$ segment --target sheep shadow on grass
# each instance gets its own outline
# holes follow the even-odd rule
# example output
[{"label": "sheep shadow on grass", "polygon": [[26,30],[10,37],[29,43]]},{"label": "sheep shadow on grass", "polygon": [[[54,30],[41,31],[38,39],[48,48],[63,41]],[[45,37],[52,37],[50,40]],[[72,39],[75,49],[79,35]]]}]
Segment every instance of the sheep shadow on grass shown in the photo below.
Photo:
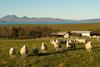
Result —
[{"label": "sheep shadow on grass", "polygon": [[83,48],[78,48],[76,49],[67,49],[59,51],[52,52],[48,53],[50,52],[46,53],[35,53],[37,54],[32,53],[27,56],[46,56],[56,54],[60,54],[64,53],[68,51],[72,51],[81,50]]},{"label": "sheep shadow on grass", "polygon": [[100,47],[93,47],[94,50],[100,51]]},{"label": "sheep shadow on grass", "polygon": [[65,51],[67,50],[63,50],[61,51],[57,51],[49,53],[42,53],[32,54],[27,55],[29,56],[46,56],[54,54],[59,54],[67,52]]}]

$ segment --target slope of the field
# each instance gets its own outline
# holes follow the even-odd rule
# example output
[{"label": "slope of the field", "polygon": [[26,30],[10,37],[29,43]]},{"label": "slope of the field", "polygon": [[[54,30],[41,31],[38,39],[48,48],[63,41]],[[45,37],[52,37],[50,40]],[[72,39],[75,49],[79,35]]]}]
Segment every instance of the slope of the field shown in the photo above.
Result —
[{"label": "slope of the field", "polygon": [[[20,40],[16,39],[12,40],[8,39],[0,39],[0,67],[100,67],[100,41],[96,41],[96,39],[91,39],[93,43],[93,48],[94,52],[90,53],[86,52],[86,50],[79,44],[77,44],[77,46],[76,50],[67,50],[63,52],[59,53],[56,52],[53,46],[50,42],[51,39],[56,39],[54,38],[42,38],[38,39],[30,39]],[[64,25],[66,24],[48,25],[50,24],[46,25],[42,25],[43,24],[39,25],[1,25],[0,28],[7,27],[7,28],[16,27],[20,27],[18,26],[25,27],[42,26],[47,26],[52,28],[56,30],[62,31],[77,30],[100,30],[100,24],[68,24]],[[32,50],[33,46],[35,46],[39,48],[39,50],[42,42],[46,42],[47,47],[48,45],[48,50],[47,54],[38,56],[33,56],[32,54]],[[28,58],[22,59],[21,60],[21,56],[19,52],[20,48],[24,45],[27,45],[29,49],[29,54]],[[17,51],[17,55],[16,58],[10,59],[9,56],[9,52],[8,54],[10,47],[15,47]],[[39,52],[41,52],[40,49]]]},{"label": "slope of the field", "polygon": [[100,30],[100,23],[93,23],[91,24],[29,24],[15,25],[0,25],[0,28],[5,27],[11,28],[12,27],[20,27],[18,26],[23,27],[31,27],[38,26],[42,27],[46,26],[51,28],[55,30],[64,31],[77,30]]},{"label": "slope of the field", "polygon": [[[49,41],[53,38],[39,38],[41,39],[23,40],[0,40],[0,67],[100,67],[100,42],[95,40],[96,39],[92,39],[93,44],[93,48],[94,52],[90,53],[87,52],[81,45],[77,44],[77,46],[76,50],[67,50],[63,52],[57,53],[54,48],[52,44]],[[44,54],[42,54],[38,56],[34,56],[32,53],[32,47],[35,46],[39,48],[40,50],[41,44],[42,42],[46,42],[46,44],[48,47],[48,49],[47,54],[42,55]],[[27,45],[29,50],[29,56],[27,58],[23,59],[21,57],[20,52],[19,54],[20,49],[23,45]],[[11,59],[10,57],[9,59],[9,52],[8,54],[10,47],[15,47],[17,51],[17,53],[16,58]],[[41,52],[39,49],[39,53]]]}]

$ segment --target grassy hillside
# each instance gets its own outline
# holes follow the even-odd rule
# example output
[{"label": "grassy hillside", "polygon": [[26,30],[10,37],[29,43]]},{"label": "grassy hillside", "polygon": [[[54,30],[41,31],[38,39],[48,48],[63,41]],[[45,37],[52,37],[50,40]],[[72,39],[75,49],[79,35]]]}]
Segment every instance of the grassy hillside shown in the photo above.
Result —
[{"label": "grassy hillside", "polygon": [[18,26],[24,27],[28,27],[41,26],[42,27],[43,26],[47,26],[54,29],[55,30],[64,31],[77,30],[100,30],[100,23],[95,23],[91,24],[30,24],[24,25],[26,24],[22,25],[0,25],[0,28],[5,27],[11,28],[12,27],[20,27]]},{"label": "grassy hillside", "polygon": [[[22,39],[24,40],[18,39],[0,39],[0,67],[100,67],[100,41],[96,41],[95,39],[91,39],[93,43],[93,48],[94,52],[92,53],[85,52],[87,51],[79,44],[77,44],[77,49],[75,50],[67,50],[63,52],[57,53],[54,48],[52,44],[51,45],[49,41],[52,39],[56,39],[54,38],[40,38],[38,39]],[[62,24],[52,25],[46,24],[48,25],[41,25],[43,24],[39,25],[38,24],[36,25],[0,25],[0,28],[6,27],[8,28],[22,26],[20,27],[25,27],[42,26],[47,26],[52,28],[56,30],[62,31],[77,30],[100,30],[100,25],[99,23],[97,24]],[[32,54],[32,47],[35,46],[39,48],[40,48],[42,42],[46,42],[46,43],[48,47],[48,51],[46,55],[34,56]],[[27,45],[29,50],[29,54],[28,58],[22,59],[21,60],[21,56],[19,52],[20,48],[24,45]],[[10,59],[9,56],[8,52],[9,52],[10,47],[15,47],[17,50],[17,54],[16,58]],[[40,50],[39,52],[41,52]]]},{"label": "grassy hillside", "polygon": [[[52,44],[50,44],[49,40],[53,39],[51,38],[39,38],[41,39],[29,40],[30,39],[26,40],[6,40],[4,39],[0,40],[0,67],[100,67],[100,42],[98,42],[94,39],[92,39],[93,43],[94,51],[95,52],[91,53],[86,52],[86,51],[81,45],[77,44],[77,49],[75,50],[66,50],[65,52],[57,53],[56,53],[54,48]],[[35,56],[32,55],[32,47],[35,46],[39,48],[40,48],[42,42],[46,42],[48,47],[48,53],[47,55]],[[20,48],[24,45],[27,45],[29,49],[29,54],[30,56],[27,57],[29,58],[23,59],[22,60],[19,52]],[[17,51],[17,55],[16,58],[10,59],[8,53],[8,52],[10,48],[11,47],[16,47]],[[40,50],[39,52],[41,52]]]}]

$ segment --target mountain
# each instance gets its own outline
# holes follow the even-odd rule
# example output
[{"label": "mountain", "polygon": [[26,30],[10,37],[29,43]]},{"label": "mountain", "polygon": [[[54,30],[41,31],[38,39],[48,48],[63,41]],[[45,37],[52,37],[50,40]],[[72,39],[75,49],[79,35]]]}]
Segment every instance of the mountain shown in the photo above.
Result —
[{"label": "mountain", "polygon": [[1,18],[0,19],[0,24],[71,24],[84,23],[89,23],[100,22],[100,19],[94,19],[80,20],[70,20],[55,18],[30,18],[26,16],[20,17],[19,17],[15,15],[7,15]]},{"label": "mountain", "polygon": [[19,18],[15,15],[7,15],[2,18]]},{"label": "mountain", "polygon": [[87,19],[81,21],[93,22],[100,22],[100,18],[96,18],[94,19]]},{"label": "mountain", "polygon": [[26,16],[21,17],[23,18],[26,19],[30,19]]},{"label": "mountain", "polygon": [[11,21],[15,22],[13,21],[18,22],[56,22],[69,21],[67,20],[55,18],[29,18],[25,16],[21,17],[17,17],[16,15],[8,15],[4,17],[0,19],[0,20],[5,21]]}]

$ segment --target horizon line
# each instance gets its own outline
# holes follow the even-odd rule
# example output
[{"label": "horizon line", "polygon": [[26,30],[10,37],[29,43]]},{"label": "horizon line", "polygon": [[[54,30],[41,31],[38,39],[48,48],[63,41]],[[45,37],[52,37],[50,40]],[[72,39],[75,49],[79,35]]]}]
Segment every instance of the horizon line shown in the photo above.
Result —
[{"label": "horizon line", "polygon": [[30,19],[33,18],[39,18],[37,19],[41,18],[45,18],[43,19],[47,18],[56,19],[69,20],[85,20],[96,19],[100,19],[100,18],[89,18],[77,19],[69,19],[65,18],[53,17],[48,17],[50,16],[44,17],[31,17],[27,16],[23,15],[25,16],[20,16],[13,14],[10,14],[0,17],[1,20],[3,17],[10,16],[15,16],[19,18],[21,18],[26,17]]}]

